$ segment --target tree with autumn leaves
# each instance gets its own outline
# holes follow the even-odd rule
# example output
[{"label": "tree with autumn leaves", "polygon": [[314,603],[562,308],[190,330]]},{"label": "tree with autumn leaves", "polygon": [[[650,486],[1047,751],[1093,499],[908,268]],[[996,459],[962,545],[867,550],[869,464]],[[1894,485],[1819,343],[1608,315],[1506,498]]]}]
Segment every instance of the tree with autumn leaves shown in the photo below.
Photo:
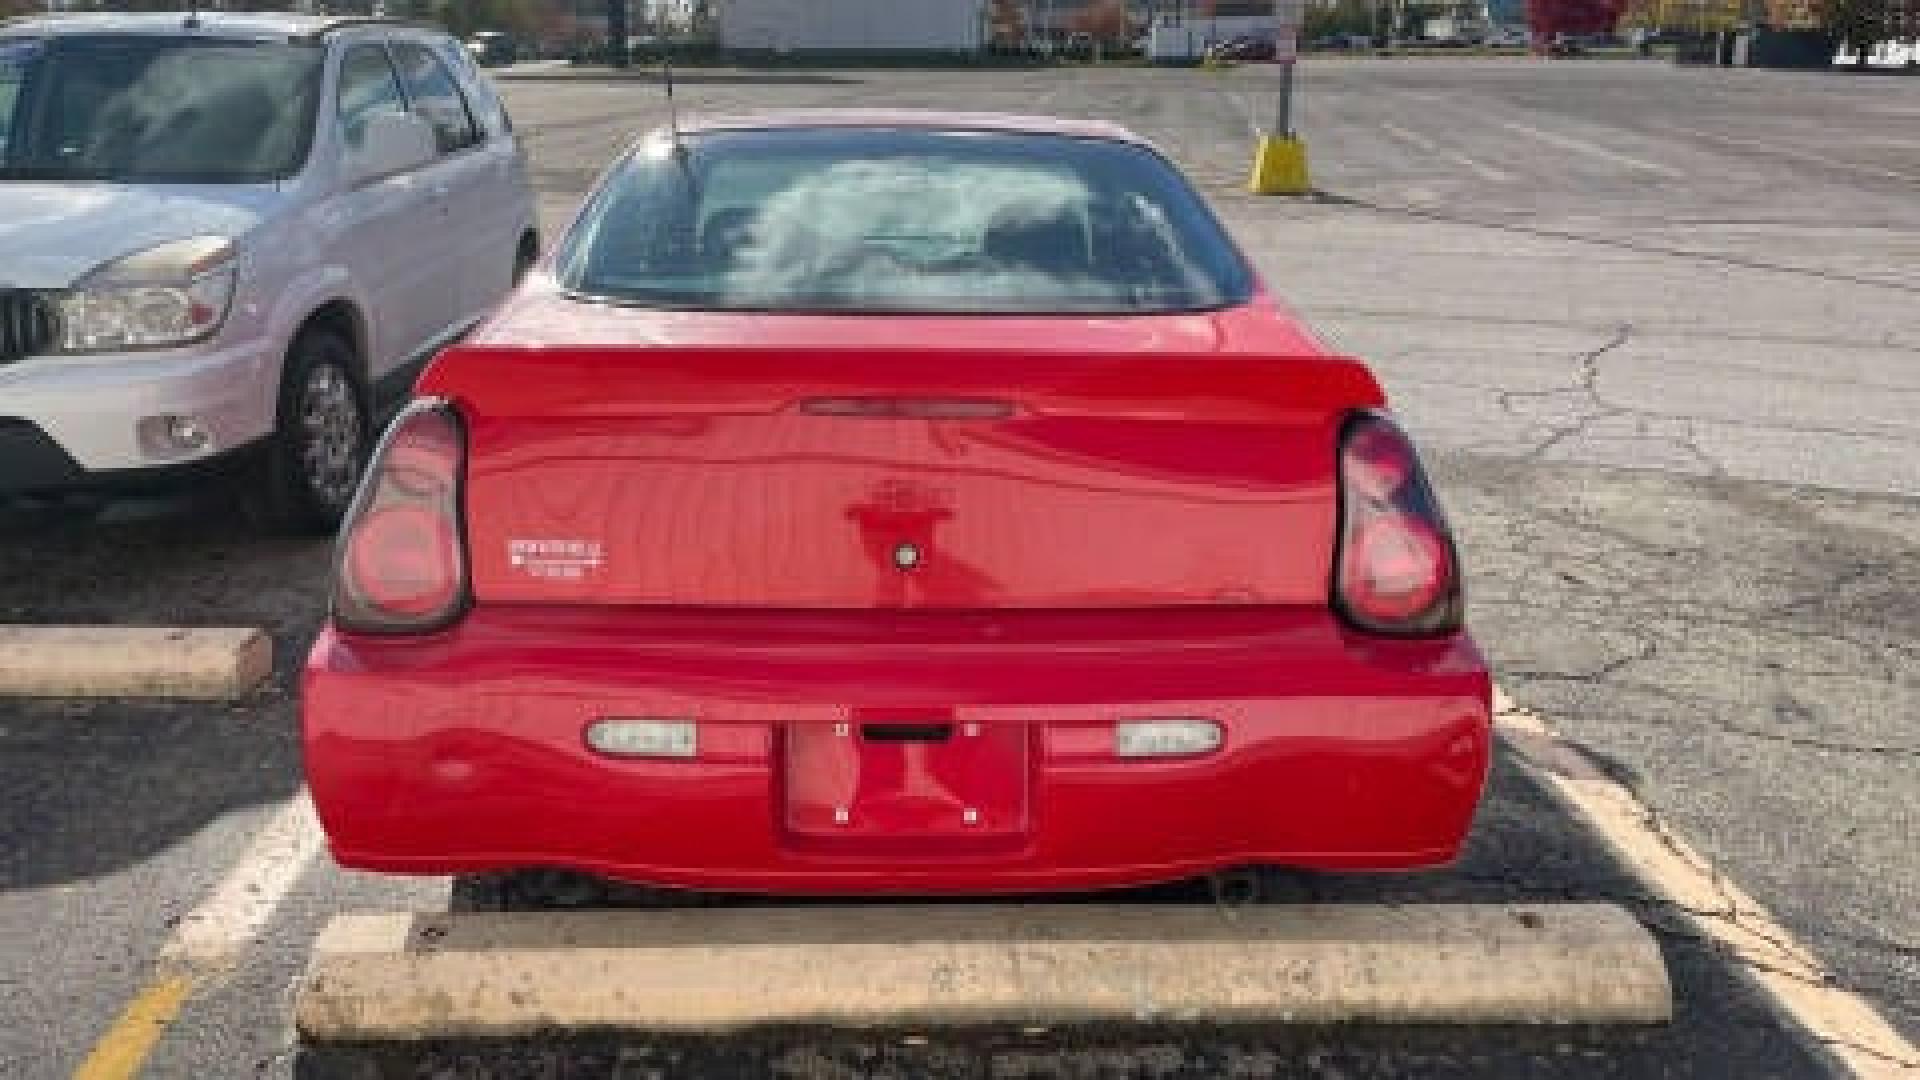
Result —
[{"label": "tree with autumn leaves", "polygon": [[1132,40],[1135,30],[1124,0],[1092,0],[1073,15],[1068,22],[1068,31],[1087,34],[1097,41],[1109,44],[1123,44]]},{"label": "tree with autumn leaves", "polygon": [[1019,0],[991,0],[986,10],[991,42],[999,48],[1017,48],[1024,44],[1027,31],[1025,5]]},{"label": "tree with autumn leaves", "polygon": [[1920,38],[1920,0],[1817,0],[1816,6],[1821,26],[1838,46],[1852,53],[1856,64],[1862,68],[1868,67],[1869,55],[1876,45],[1887,41]]}]

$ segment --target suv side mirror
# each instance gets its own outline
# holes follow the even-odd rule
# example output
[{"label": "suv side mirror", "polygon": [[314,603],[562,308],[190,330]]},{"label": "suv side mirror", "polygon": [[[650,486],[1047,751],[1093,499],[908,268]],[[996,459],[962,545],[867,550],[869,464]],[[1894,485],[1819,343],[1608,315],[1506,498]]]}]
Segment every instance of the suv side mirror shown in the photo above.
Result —
[{"label": "suv side mirror", "polygon": [[439,151],[431,124],[413,113],[383,110],[366,117],[359,148],[350,155],[350,168],[355,185],[359,185],[417,169],[433,161]]}]

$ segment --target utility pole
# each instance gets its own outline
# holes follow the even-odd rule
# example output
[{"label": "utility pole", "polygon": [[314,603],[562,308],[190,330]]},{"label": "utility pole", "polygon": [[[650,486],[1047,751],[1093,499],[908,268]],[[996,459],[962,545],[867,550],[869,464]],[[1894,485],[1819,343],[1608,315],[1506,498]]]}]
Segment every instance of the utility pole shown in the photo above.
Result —
[{"label": "utility pole", "polygon": [[1275,23],[1275,56],[1280,74],[1276,124],[1272,134],[1283,139],[1293,139],[1292,106],[1295,67],[1298,54],[1298,40],[1304,16],[1304,0],[1273,0]]},{"label": "utility pole", "polygon": [[609,44],[609,61],[614,68],[625,68],[629,66],[628,41],[630,36],[628,12],[627,8],[628,0],[607,0],[607,20]]}]

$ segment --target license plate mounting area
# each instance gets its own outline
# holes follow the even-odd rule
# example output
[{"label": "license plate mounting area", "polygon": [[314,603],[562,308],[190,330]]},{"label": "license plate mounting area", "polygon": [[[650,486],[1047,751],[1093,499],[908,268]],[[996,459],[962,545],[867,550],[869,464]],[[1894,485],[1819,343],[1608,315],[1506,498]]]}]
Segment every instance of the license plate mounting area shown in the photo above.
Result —
[{"label": "license plate mounting area", "polygon": [[804,838],[883,841],[1000,840],[1024,834],[1028,830],[1031,732],[1025,723],[993,723],[945,713],[852,710],[842,721],[789,725],[785,734],[786,828]]}]

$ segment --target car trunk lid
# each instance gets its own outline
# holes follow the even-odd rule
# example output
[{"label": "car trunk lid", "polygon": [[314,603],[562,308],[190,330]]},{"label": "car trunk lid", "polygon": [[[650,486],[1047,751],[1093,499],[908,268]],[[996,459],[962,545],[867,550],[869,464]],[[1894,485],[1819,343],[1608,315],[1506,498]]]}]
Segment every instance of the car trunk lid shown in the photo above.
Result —
[{"label": "car trunk lid", "polygon": [[809,609],[1103,608],[1325,603],[1336,528],[1335,445],[1342,415],[1380,400],[1380,391],[1359,363],[1303,349],[1296,355],[1199,350],[1082,352],[1021,346],[1013,336],[995,348],[973,340],[921,348],[879,344],[528,346],[496,341],[449,351],[424,376],[421,391],[453,399],[468,423],[470,453],[465,500],[474,597],[481,604],[681,605]]}]

